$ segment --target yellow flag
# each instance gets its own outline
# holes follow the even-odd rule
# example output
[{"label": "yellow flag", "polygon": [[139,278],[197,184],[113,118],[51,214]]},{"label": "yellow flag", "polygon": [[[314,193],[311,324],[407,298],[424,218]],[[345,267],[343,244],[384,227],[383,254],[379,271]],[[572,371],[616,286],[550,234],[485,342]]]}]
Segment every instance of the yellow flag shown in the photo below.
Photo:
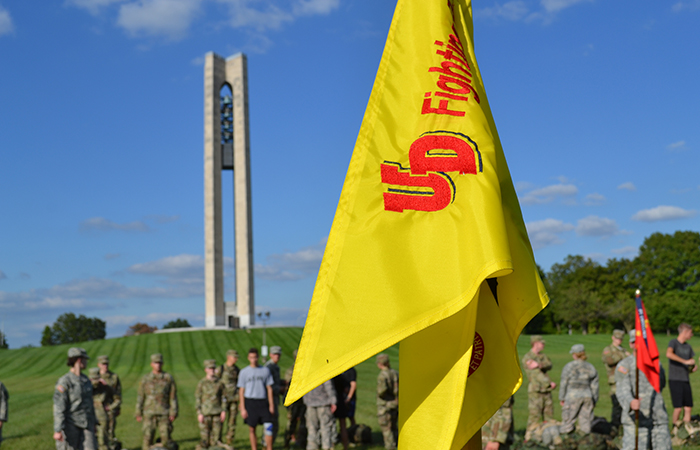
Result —
[{"label": "yellow flag", "polygon": [[515,348],[517,338],[524,325],[547,304],[548,299],[538,275],[525,227],[475,58],[470,0],[398,0],[379,69],[347,174],[315,288],[286,403],[290,404],[318,385],[400,341],[399,448],[459,449],[519,386],[522,380]]}]

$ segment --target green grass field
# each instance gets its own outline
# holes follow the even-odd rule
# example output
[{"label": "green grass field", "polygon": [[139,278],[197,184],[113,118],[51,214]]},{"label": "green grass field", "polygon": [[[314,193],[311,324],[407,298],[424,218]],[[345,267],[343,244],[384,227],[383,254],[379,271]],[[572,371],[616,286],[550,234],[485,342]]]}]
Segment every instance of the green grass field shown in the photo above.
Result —
[{"label": "green grass field", "polygon": [[[183,449],[194,449],[199,437],[194,408],[194,392],[197,382],[204,376],[203,359],[214,358],[221,363],[227,349],[234,348],[244,355],[251,346],[261,347],[262,329],[249,331],[201,331],[146,335],[89,342],[81,344],[92,358],[89,367],[96,366],[96,356],[107,353],[111,360],[111,367],[122,379],[124,404],[117,428],[117,435],[127,449],[139,449],[141,440],[140,425],[134,419],[136,392],[140,378],[150,370],[150,354],[160,352],[165,358],[164,370],[173,374],[177,382],[180,414],[175,423],[174,437]],[[3,429],[4,448],[15,450],[47,450],[55,448],[52,438],[52,396],[56,380],[69,369],[65,365],[68,345],[61,346],[0,351],[0,378],[10,391],[9,421]],[[596,415],[609,418],[611,406],[604,368],[600,357],[602,350],[611,341],[608,335],[546,336],[547,344],[545,352],[553,362],[552,378],[558,383],[561,369],[571,359],[568,352],[572,344],[584,343],[590,360],[598,370],[601,380],[600,400],[595,411]],[[358,365],[358,394],[357,421],[373,428],[375,443],[381,444],[381,436],[376,418],[375,389],[378,370],[372,359]],[[291,353],[296,348],[301,337],[302,328],[268,328],[267,333],[267,345],[280,345],[284,351],[280,363],[283,373],[291,364]],[[526,386],[518,391],[514,408],[516,430],[523,434],[527,416],[527,395]],[[236,448],[249,448],[246,428],[240,420]],[[673,336],[657,335],[657,342],[662,356],[668,343]],[[529,336],[522,336],[518,345],[520,356],[529,349]],[[398,345],[386,351],[391,357],[393,366],[398,368]],[[700,392],[700,375],[692,375],[691,379],[694,392]],[[280,417],[280,430],[286,429],[286,412],[282,411]],[[690,342],[700,355],[700,339],[694,337]],[[560,411],[555,390],[555,418],[560,418]],[[669,392],[665,389],[664,398],[671,414]],[[275,448],[282,448],[282,439],[278,438]],[[381,449],[382,445],[372,445],[367,449]],[[238,367],[247,366],[247,361],[241,360]],[[662,363],[667,367],[667,359],[661,356]]]}]

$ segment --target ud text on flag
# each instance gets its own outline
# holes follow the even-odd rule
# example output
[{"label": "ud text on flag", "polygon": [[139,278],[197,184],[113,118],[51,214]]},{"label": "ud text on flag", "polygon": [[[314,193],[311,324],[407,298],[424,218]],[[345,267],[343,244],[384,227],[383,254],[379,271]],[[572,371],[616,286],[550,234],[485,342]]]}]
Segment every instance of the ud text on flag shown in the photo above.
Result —
[{"label": "ud text on flag", "polygon": [[400,341],[399,448],[459,449],[519,386],[522,379],[515,346],[522,327],[549,302],[538,273],[516,196],[474,55],[471,5],[469,0],[399,0],[344,184],[316,284],[286,403],[291,404],[316,386]]},{"label": "ud text on flag", "polygon": [[635,340],[637,368],[643,372],[656,392],[660,392],[660,376],[659,355],[658,350],[640,293],[637,290],[636,297],[636,318],[635,322],[636,334]]}]

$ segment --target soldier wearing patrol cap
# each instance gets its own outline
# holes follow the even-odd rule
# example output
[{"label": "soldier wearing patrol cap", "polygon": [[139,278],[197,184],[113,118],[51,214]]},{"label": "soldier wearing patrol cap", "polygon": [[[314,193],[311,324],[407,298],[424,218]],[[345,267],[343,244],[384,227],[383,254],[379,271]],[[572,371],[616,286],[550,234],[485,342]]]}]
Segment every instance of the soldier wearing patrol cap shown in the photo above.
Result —
[{"label": "soldier wearing patrol cap", "polygon": [[225,404],[226,402],[224,385],[216,375],[217,369],[215,359],[208,359],[204,361],[205,377],[199,381],[195,391],[195,403],[200,432],[201,441],[197,449],[206,449],[220,445],[221,431],[221,425],[225,418]]},{"label": "soldier wearing patrol cap", "polygon": [[556,386],[547,373],[551,370],[552,366],[551,360],[541,351],[545,348],[545,342],[542,336],[536,335],[530,336],[531,350],[524,355],[522,359],[522,368],[526,373],[529,381],[528,388],[528,406],[529,412],[527,425],[526,429],[525,440],[529,440],[533,430],[540,422],[553,420],[553,408],[552,391]]},{"label": "soldier wearing patrol cap", "polygon": [[171,438],[173,428],[172,424],[178,414],[178,408],[176,386],[173,376],[162,370],[163,358],[160,353],[151,355],[151,363],[152,371],[143,377],[139,385],[136,406],[136,420],[143,423],[143,433],[142,450],[148,450],[154,441],[156,428],[158,430],[163,446],[169,449],[175,449],[176,445]]},{"label": "soldier wearing patrol cap", "polygon": [[70,368],[69,372],[61,377],[57,382],[53,396],[54,430],[53,436],[58,450],[98,450],[95,435],[96,418],[93,403],[91,382],[82,372],[86,367],[89,357],[84,349],[72,347],[68,351],[68,359],[67,364]]},{"label": "soldier wearing patrol cap", "polygon": [[392,450],[397,448],[398,430],[398,372],[391,368],[388,354],[381,353],[376,357],[377,365],[380,370],[377,381],[377,412],[378,420],[383,436],[385,449]]},{"label": "soldier wearing patrol cap", "polygon": [[602,361],[604,362],[607,374],[607,380],[609,387],[612,404],[611,423],[613,426],[619,428],[621,421],[621,415],[622,409],[615,394],[616,387],[615,378],[615,370],[619,362],[631,354],[621,346],[625,334],[623,330],[615,329],[612,334],[612,343],[603,349],[602,356]]},{"label": "soldier wearing patrol cap", "polygon": [[[621,422],[623,429],[623,435],[622,450],[631,450],[635,448],[635,411],[639,411],[638,442],[638,449],[672,450],[668,416],[662,394],[656,391],[643,372],[639,371],[638,377],[639,383],[638,393],[636,396],[636,375],[637,365],[635,347],[636,331],[631,329],[629,344],[634,353],[618,363],[615,373],[616,381],[616,395],[622,408]],[[663,367],[659,364],[660,378],[660,392],[665,386],[666,379]]]},{"label": "soldier wearing patrol cap", "polygon": [[274,412],[273,417],[273,444],[278,434],[279,426],[279,402],[282,385],[280,369],[278,363],[281,357],[281,346],[272,346],[270,349],[270,360],[265,363],[265,365],[269,370],[273,378],[273,383],[272,387],[273,393]]},{"label": "soldier wearing patrol cap", "polygon": [[107,416],[105,427],[105,432],[107,441],[107,445],[110,450],[116,449],[119,443],[115,435],[116,423],[116,419],[120,414],[120,409],[122,401],[121,394],[122,389],[119,376],[109,369],[110,362],[108,355],[101,355],[97,357],[100,378],[111,390],[111,398],[109,402],[105,403],[105,409]]},{"label": "soldier wearing patrol cap", "polygon": [[590,434],[594,415],[594,408],[599,396],[599,383],[598,374],[594,366],[587,361],[584,344],[574,344],[570,350],[573,360],[565,365],[562,371],[559,392],[559,397],[562,408],[562,423],[559,430],[562,435],[574,431],[577,418],[580,430],[584,434]]},{"label": "soldier wearing patrol cap", "polygon": [[239,397],[237,384],[240,370],[236,364],[240,354],[235,350],[231,349],[227,351],[226,361],[219,369],[219,376],[224,386],[224,396],[226,400],[225,407],[228,417],[226,420],[227,424],[226,441],[228,445],[232,444],[235,436],[236,428],[236,420],[238,415],[239,401]]},{"label": "soldier wearing patrol cap", "polygon": [[106,407],[111,401],[112,394],[111,389],[100,377],[100,371],[99,367],[89,369],[89,376],[93,389],[93,404],[97,421],[96,430],[96,436],[99,450],[109,450],[109,441],[106,434],[106,425],[108,420],[107,416]]}]

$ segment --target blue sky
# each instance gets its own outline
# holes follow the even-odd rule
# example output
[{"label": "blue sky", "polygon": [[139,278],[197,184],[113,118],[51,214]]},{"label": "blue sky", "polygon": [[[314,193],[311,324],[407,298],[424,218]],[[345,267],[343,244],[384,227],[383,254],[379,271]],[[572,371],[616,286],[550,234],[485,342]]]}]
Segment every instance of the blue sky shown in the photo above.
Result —
[{"label": "blue sky", "polygon": [[[303,325],[326,239],[396,3],[383,0],[73,0],[42,3],[0,0],[0,317],[11,347],[38,343],[44,326],[69,311],[106,320],[109,337],[120,336],[137,320],[158,326],[179,316],[203,326],[203,56],[211,50],[225,57],[242,51],[248,54],[256,304],[272,313],[270,324]],[[610,257],[633,257],[644,238],[654,232],[699,231],[700,93],[697,82],[700,65],[700,0],[626,2],[599,0],[476,0],[473,4],[477,58],[539,265],[546,269],[569,254],[582,254],[603,263]],[[233,300],[231,173],[226,172],[224,186],[228,300]]]}]

